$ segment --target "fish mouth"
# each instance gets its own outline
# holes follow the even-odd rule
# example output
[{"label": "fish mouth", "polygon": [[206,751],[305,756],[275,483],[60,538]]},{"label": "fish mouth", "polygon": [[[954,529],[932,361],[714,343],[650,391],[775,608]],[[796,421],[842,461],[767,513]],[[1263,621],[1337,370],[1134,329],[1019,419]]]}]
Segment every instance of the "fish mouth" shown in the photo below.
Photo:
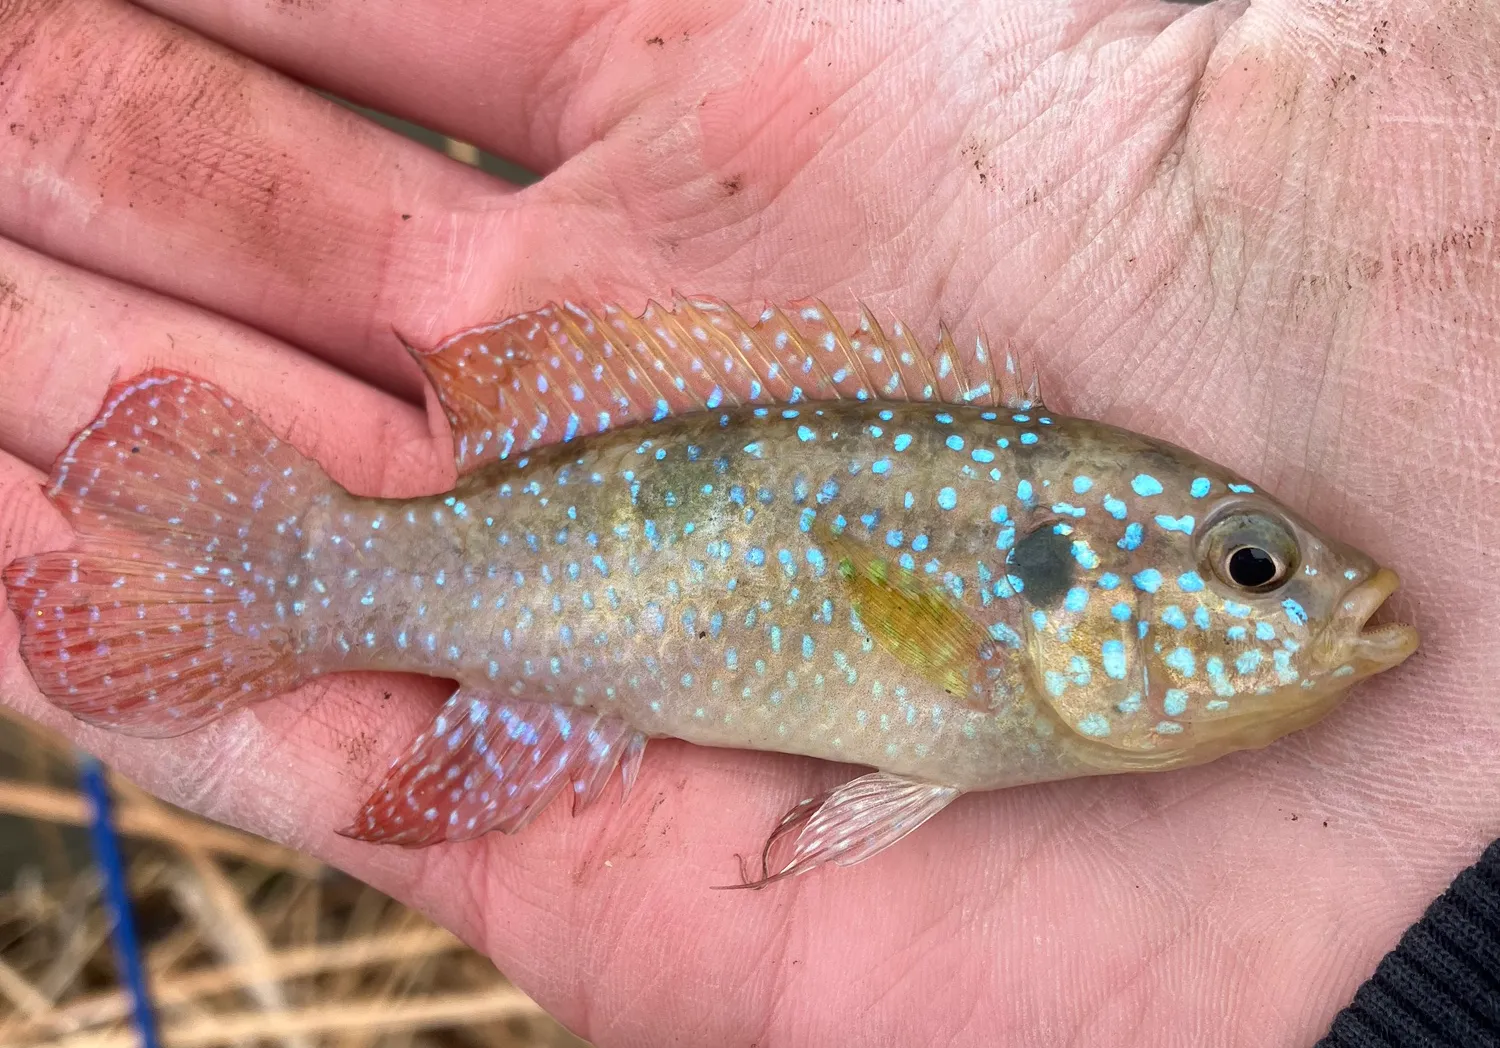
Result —
[{"label": "fish mouth", "polygon": [[1401,584],[1399,576],[1389,569],[1381,568],[1369,579],[1351,589],[1341,601],[1328,634],[1333,643],[1329,647],[1333,665],[1353,665],[1361,676],[1392,668],[1410,656],[1418,647],[1420,636],[1412,626],[1398,622],[1373,624],[1371,620]]}]

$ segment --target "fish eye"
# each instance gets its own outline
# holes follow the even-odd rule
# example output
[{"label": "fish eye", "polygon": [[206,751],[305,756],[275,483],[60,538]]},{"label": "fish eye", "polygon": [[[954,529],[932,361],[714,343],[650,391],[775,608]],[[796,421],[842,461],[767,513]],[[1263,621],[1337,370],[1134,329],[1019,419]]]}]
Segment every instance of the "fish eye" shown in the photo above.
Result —
[{"label": "fish eye", "polygon": [[1241,546],[1230,552],[1226,561],[1226,575],[1234,584],[1246,589],[1256,590],[1275,583],[1285,570],[1271,552],[1254,546]]},{"label": "fish eye", "polygon": [[1226,585],[1248,593],[1261,594],[1274,590],[1286,582],[1297,568],[1299,560],[1298,546],[1290,528],[1276,517],[1263,513],[1243,510],[1228,514],[1211,524],[1205,533],[1204,556],[1207,568]]}]

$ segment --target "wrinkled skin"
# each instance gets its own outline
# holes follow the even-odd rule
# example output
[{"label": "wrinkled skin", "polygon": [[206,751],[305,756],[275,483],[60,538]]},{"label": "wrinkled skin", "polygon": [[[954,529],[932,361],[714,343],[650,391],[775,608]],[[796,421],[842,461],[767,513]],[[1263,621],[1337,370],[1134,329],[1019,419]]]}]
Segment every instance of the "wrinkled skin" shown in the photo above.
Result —
[{"label": "wrinkled skin", "polygon": [[[931,333],[939,320],[1013,338],[1036,353],[1053,406],[1169,438],[1240,471],[1404,576],[1396,609],[1423,629],[1424,649],[1322,723],[1267,750],[1164,776],[1074,782],[966,798],[893,850],[856,869],[824,871],[760,894],[712,893],[794,799],[850,773],[817,762],[653,743],[636,794],[572,819],[557,805],[522,835],[414,853],[359,845],[332,833],[445,693],[441,683],[392,678],[331,679],[180,740],[147,743],[80,728],[45,707],[16,656],[16,623],[0,618],[0,692],[8,704],[65,732],[165,798],[323,856],[456,928],[572,1027],[603,1045],[892,1043],[1049,1045],[1309,1044],[1421,908],[1500,830],[1500,556],[1485,548],[1500,527],[1500,265],[1496,253],[1500,23],[1492,6],[1460,0],[1284,0],[1193,8],[1143,2],[823,4],[320,0],[309,3],[64,0],[7,5],[0,14],[0,236],[0,560],[68,541],[35,484],[117,375],[165,364],[219,381],[356,491],[400,495],[441,489],[452,469],[391,326],[420,341],[557,296],[626,298],[699,288],[744,303],[818,293],[843,310],[856,294]],[[522,193],[358,120],[267,68],[419,120],[551,174]]]}]

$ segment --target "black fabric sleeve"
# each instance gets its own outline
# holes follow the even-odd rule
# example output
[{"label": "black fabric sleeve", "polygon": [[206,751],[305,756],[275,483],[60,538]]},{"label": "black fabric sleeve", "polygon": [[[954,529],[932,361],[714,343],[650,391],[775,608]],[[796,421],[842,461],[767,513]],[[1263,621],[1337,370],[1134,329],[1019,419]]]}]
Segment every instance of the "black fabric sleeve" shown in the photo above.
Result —
[{"label": "black fabric sleeve", "polygon": [[1500,1048],[1500,841],[1493,842],[1476,864],[1463,871],[1381,962],[1372,977],[1358,989],[1350,1005],[1335,1018],[1326,1037],[1318,1042],[1317,1048]]}]

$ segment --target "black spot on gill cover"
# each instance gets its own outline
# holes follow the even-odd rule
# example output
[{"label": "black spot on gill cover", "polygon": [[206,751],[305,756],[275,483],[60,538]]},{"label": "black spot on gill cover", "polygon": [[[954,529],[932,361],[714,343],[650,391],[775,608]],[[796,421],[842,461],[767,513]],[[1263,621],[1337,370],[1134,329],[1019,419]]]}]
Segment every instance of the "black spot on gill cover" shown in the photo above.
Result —
[{"label": "black spot on gill cover", "polygon": [[1034,607],[1049,607],[1060,601],[1073,583],[1077,563],[1072,555],[1071,540],[1055,531],[1053,525],[1049,523],[1031,532],[1015,544],[1008,572],[1021,579],[1023,585],[1022,594]]}]

